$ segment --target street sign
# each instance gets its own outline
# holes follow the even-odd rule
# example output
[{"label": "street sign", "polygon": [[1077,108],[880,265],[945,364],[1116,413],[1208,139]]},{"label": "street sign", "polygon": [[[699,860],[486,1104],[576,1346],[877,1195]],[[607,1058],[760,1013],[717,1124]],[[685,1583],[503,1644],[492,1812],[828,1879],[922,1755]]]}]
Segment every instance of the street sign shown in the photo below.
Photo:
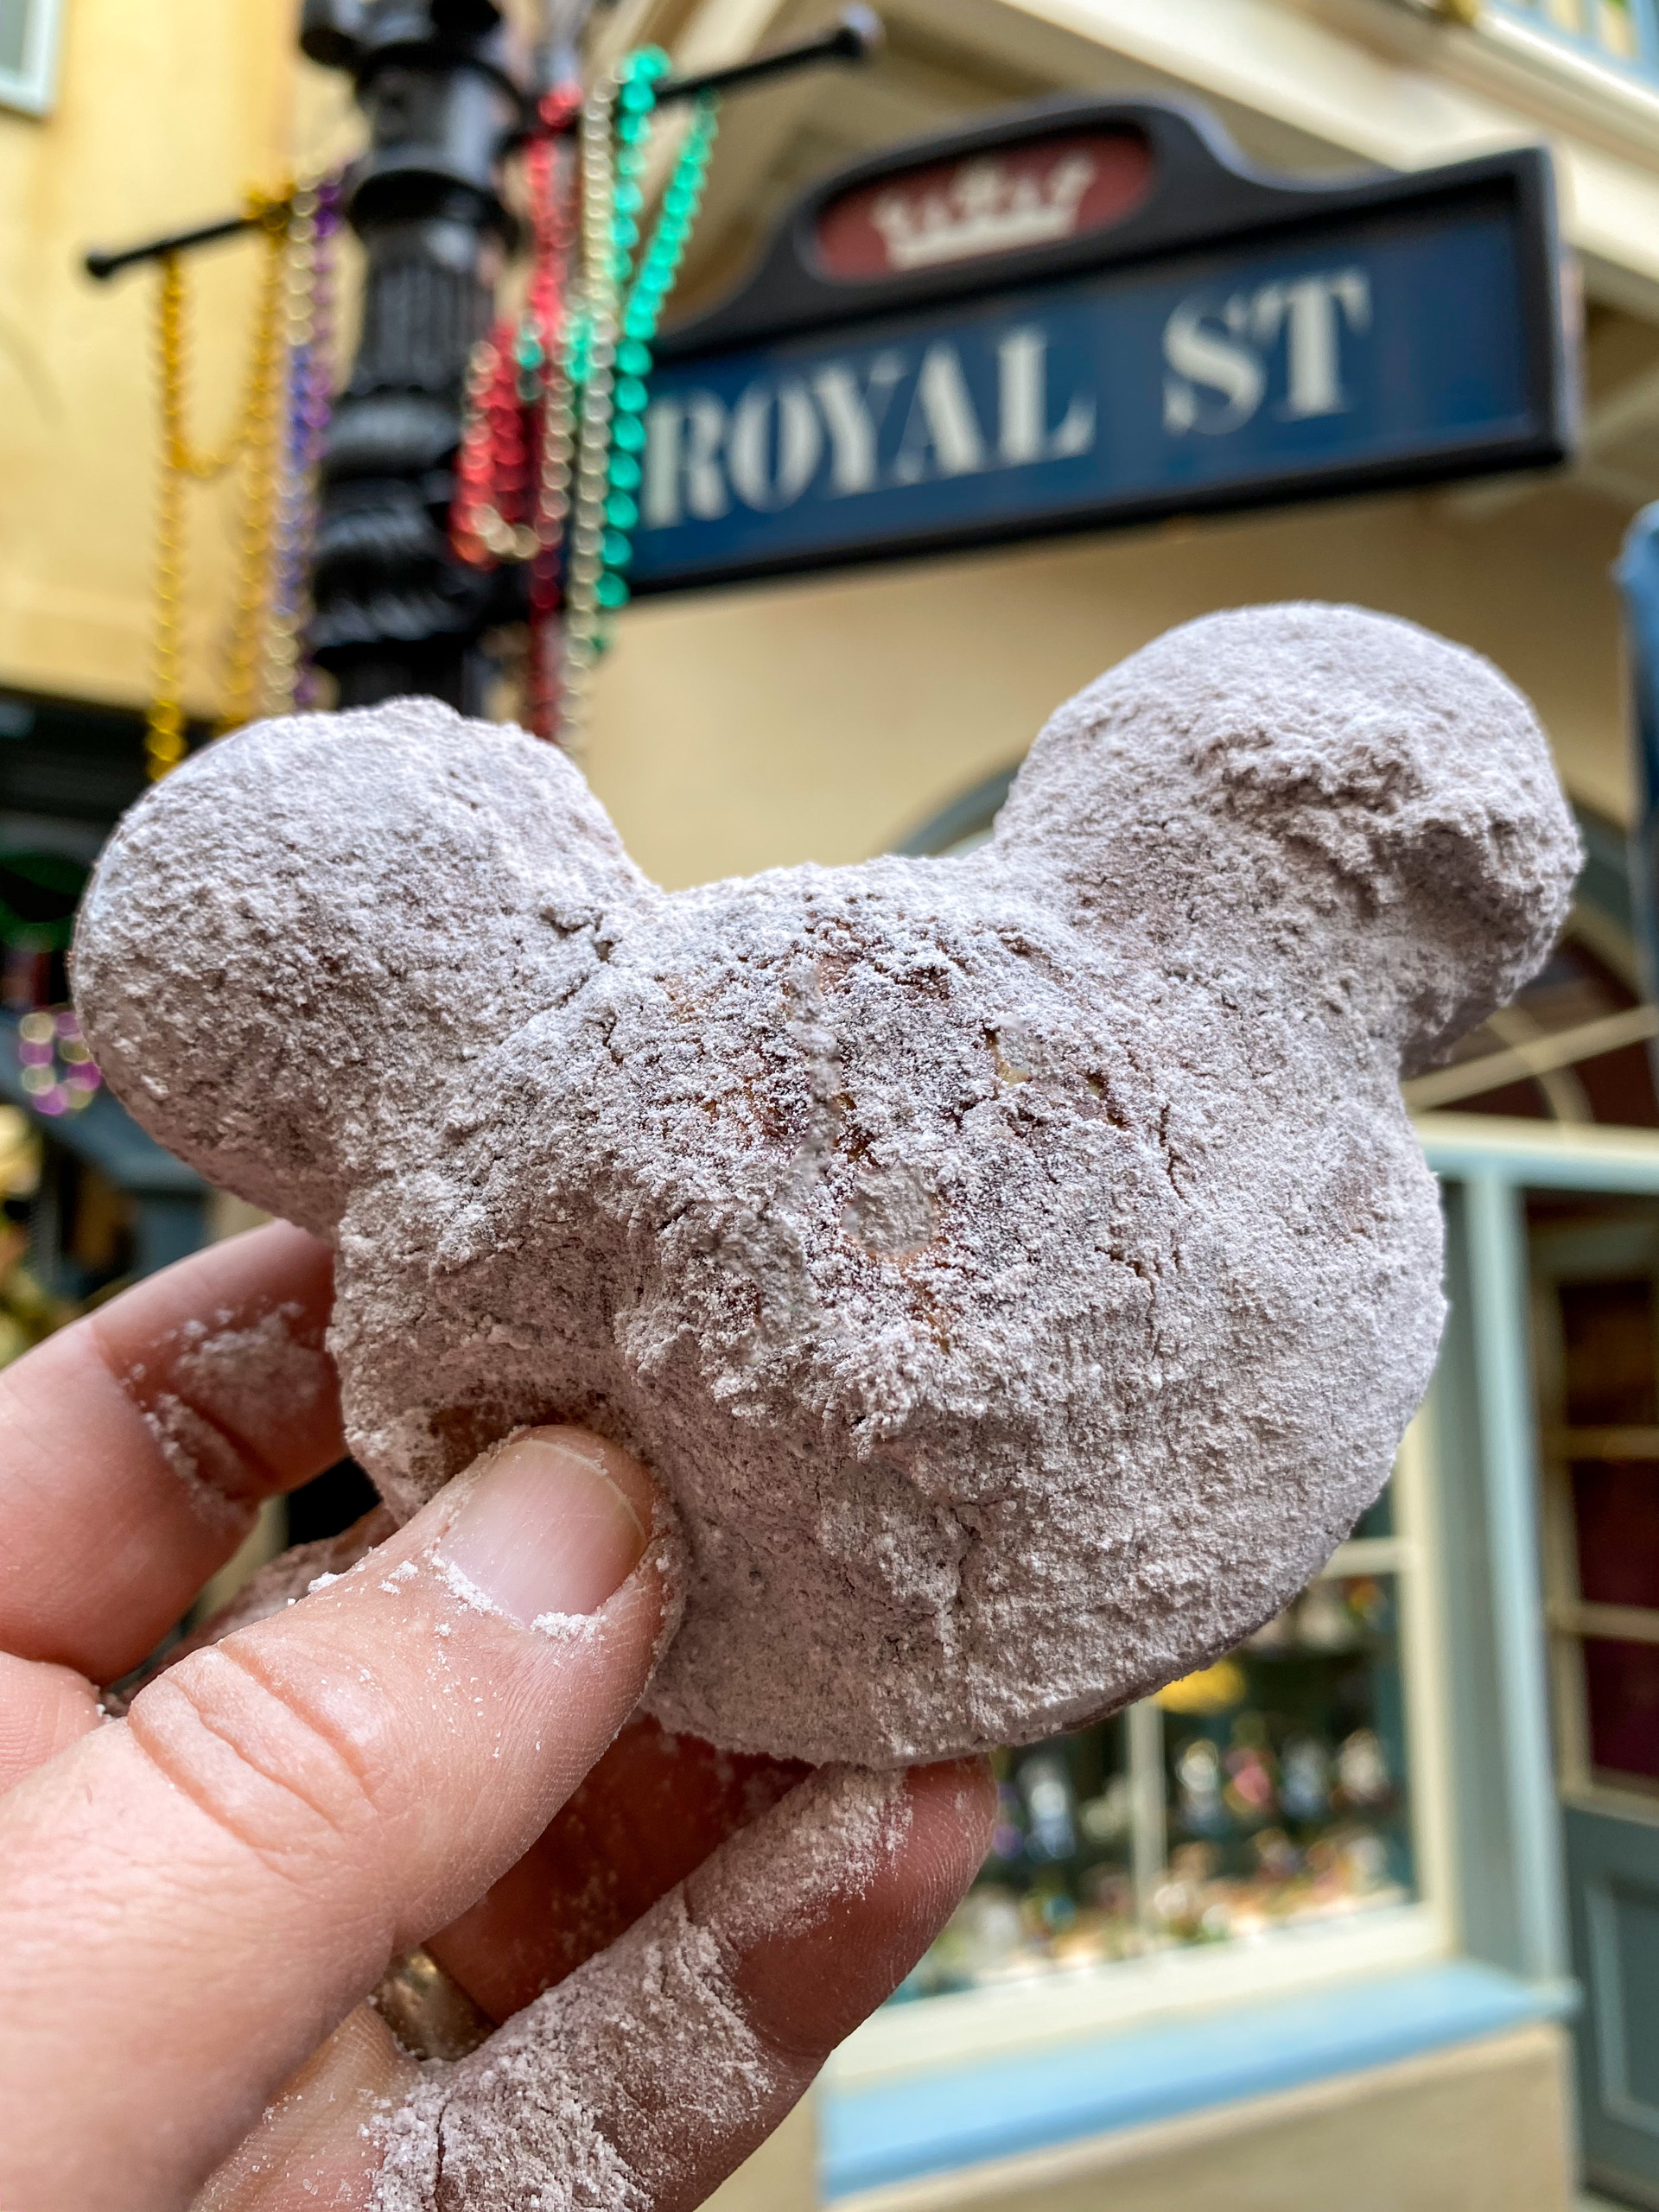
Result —
[{"label": "street sign", "polygon": [[729,302],[664,337],[652,385],[633,585],[643,594],[1087,530],[1180,513],[1270,505],[1554,464],[1570,453],[1574,402],[1549,162],[1542,149],[1520,149],[1414,174],[1312,184],[1255,172],[1204,111],[1161,101],[1050,102],[844,172],[814,190],[791,212],[752,280]]}]

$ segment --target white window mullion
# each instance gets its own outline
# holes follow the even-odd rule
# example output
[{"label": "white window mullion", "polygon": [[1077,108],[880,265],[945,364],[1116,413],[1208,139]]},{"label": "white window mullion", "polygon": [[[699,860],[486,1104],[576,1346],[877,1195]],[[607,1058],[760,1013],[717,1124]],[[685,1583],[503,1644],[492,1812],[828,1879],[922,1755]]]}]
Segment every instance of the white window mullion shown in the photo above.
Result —
[{"label": "white window mullion", "polygon": [[1127,1716],[1128,1762],[1132,1807],[1131,1863],[1137,1911],[1143,1927],[1152,1927],[1154,1900],[1167,1873],[1167,1787],[1165,1761],[1164,1715],[1155,1701],[1148,1700],[1130,1708]]}]

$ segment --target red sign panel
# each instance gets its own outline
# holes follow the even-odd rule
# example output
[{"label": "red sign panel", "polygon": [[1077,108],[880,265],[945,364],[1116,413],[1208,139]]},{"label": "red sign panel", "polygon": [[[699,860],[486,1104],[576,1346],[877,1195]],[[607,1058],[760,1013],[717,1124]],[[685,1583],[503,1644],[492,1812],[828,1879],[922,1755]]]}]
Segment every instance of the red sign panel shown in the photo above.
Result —
[{"label": "red sign panel", "polygon": [[852,192],[824,210],[818,227],[818,251],[825,274],[848,281],[906,275],[1065,243],[1114,226],[1145,201],[1153,185],[1154,162],[1149,145],[1139,132],[1117,130],[1053,138],[1032,145],[917,168]]}]

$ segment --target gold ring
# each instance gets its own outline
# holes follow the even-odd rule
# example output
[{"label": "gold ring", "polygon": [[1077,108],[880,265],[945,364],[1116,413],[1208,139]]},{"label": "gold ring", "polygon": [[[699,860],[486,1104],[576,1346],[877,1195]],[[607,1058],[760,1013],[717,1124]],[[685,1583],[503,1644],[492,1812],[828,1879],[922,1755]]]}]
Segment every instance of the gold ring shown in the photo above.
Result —
[{"label": "gold ring", "polygon": [[424,1949],[415,1949],[396,1963],[370,1999],[405,2053],[418,2060],[458,2061],[478,2050],[494,2031],[494,2024],[461,1986]]}]

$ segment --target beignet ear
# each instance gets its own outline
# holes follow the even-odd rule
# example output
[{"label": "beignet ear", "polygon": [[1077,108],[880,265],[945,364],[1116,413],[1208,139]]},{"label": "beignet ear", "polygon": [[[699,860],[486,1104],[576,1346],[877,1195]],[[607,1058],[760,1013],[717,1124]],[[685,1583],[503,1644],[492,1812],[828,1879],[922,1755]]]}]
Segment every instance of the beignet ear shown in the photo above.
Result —
[{"label": "beignet ear", "polygon": [[145,1128],[214,1183],[323,1235],[333,1229],[355,1183],[397,1165],[402,1132],[432,1121],[469,1059],[582,982],[598,963],[607,911],[653,896],[577,771],[563,754],[512,728],[466,721],[434,701],[408,699],[370,710],[255,725],[196,755],[129,812],[101,859],[82,907],[73,954],[74,996],[90,1046],[112,1090]]},{"label": "beignet ear", "polygon": [[1347,607],[1298,604],[1221,613],[1173,631],[1114,670],[1058,714],[1036,745],[998,823],[995,850],[1005,864],[1036,875],[1077,921],[1154,943],[1206,973],[1266,981],[1274,956],[1298,972],[1310,1004],[1334,990],[1413,1072],[1433,1064],[1541,966],[1566,917],[1584,855],[1542,733],[1525,697],[1485,660],[1412,624]]}]

